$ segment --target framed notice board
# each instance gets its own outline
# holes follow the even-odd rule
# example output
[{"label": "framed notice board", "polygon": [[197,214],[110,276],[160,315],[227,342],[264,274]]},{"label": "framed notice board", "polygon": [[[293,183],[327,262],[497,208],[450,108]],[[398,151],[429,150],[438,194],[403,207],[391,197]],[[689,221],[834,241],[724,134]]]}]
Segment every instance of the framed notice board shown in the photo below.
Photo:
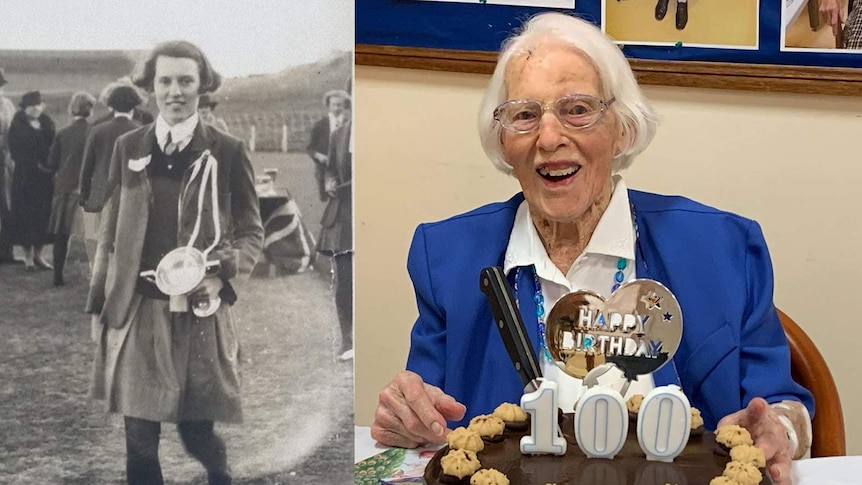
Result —
[{"label": "framed notice board", "polygon": [[[492,73],[500,43],[531,16],[546,11],[558,11],[576,15],[600,26],[620,44],[641,84],[826,94],[862,95],[862,49],[850,48],[845,29],[833,28],[819,10],[821,0],[687,0],[685,22],[680,26],[677,0],[358,0],[356,4],[356,64],[366,65],[478,73]],[[862,10],[862,0],[843,6],[852,20],[852,10]],[[666,1],[666,13],[660,20],[657,12]],[[862,26],[862,11],[857,13]]]}]

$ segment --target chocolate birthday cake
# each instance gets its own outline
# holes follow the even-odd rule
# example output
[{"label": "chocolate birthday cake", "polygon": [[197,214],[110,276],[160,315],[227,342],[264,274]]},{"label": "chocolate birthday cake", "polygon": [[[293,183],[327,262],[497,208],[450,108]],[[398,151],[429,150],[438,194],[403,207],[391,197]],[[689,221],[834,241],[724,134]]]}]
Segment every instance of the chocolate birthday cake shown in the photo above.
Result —
[{"label": "chocolate birthday cake", "polygon": [[[524,431],[505,430],[503,440],[496,442],[486,441],[481,451],[464,453],[466,461],[478,460],[478,465],[474,464],[474,468],[483,470],[494,469],[505,475],[511,485],[581,484],[600,485],[705,485],[724,474],[731,457],[717,452],[721,447],[716,445],[714,434],[710,432],[692,433],[687,445],[680,455],[671,463],[648,461],[638,443],[635,424],[631,423],[625,444],[619,454],[613,459],[588,459],[578,446],[574,434],[574,414],[567,414],[560,417],[560,427],[567,442],[567,450],[564,456],[522,454],[520,448],[521,437],[530,433],[529,427]],[[448,484],[470,484],[470,476],[459,478],[444,474],[441,462],[450,450],[450,446],[445,446],[436,453],[425,469],[424,480],[427,485]],[[760,484],[772,485],[771,479],[764,473]],[[742,483],[726,477],[717,483]]]}]

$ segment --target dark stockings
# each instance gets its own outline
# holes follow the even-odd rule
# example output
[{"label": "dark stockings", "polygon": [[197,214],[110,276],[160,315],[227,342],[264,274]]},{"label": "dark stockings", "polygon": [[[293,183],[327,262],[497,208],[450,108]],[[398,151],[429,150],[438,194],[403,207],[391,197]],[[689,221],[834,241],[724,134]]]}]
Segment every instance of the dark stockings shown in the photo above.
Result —
[{"label": "dark stockings", "polygon": [[[137,418],[125,417],[127,460],[127,478],[129,485],[162,485],[164,482],[159,462],[158,451],[161,423]],[[224,442],[214,433],[214,425],[212,421],[181,421],[177,426],[183,445],[187,452],[204,466],[208,473],[208,484],[213,485],[228,485],[232,482],[227,468],[226,449]]]},{"label": "dark stockings", "polygon": [[334,263],[333,274],[333,278],[334,296],[337,314],[341,331],[341,351],[343,352],[353,348],[353,316],[352,312],[353,292],[353,273],[352,252],[336,254],[333,258]]},{"label": "dark stockings", "polygon": [[64,284],[64,279],[63,275],[68,251],[68,247],[70,236],[68,235],[58,234],[54,236],[53,248],[54,286],[60,286]]}]

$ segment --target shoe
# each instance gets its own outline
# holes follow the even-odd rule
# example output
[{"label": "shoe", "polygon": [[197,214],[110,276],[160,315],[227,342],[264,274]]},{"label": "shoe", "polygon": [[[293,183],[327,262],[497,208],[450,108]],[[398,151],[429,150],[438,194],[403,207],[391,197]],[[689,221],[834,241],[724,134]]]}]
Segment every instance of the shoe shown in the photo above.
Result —
[{"label": "shoe", "polygon": [[52,265],[46,261],[40,258],[36,258],[34,261],[36,267],[37,267],[43,270],[52,270],[54,269]]},{"label": "shoe", "polygon": [[676,20],[676,30],[682,30],[686,27],[688,20],[688,10],[687,8],[688,2],[681,3],[677,3]]},{"label": "shoe", "polygon": [[35,265],[33,264],[29,264],[25,263],[25,271],[30,272],[35,272],[37,269]]},{"label": "shoe", "polygon": [[355,359],[354,358],[354,349],[352,348],[350,349],[345,351],[341,354],[339,355],[338,360],[342,362],[344,362]]},{"label": "shoe", "polygon": [[60,287],[65,285],[65,283],[63,279],[61,278],[57,279],[56,277],[53,282],[53,286],[56,287]]},{"label": "shoe", "polygon": [[665,17],[667,12],[669,0],[658,0],[655,9],[655,20],[663,20]]}]

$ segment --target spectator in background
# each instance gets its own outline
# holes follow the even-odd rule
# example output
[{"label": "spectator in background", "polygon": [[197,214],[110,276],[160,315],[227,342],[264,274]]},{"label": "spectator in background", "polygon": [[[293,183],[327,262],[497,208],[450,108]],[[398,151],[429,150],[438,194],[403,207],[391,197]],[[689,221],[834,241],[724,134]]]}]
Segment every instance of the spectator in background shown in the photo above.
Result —
[{"label": "spectator in background", "polygon": [[324,186],[325,173],[328,159],[330,138],[337,129],[348,120],[350,116],[349,112],[351,104],[350,95],[342,90],[331,90],[324,95],[324,103],[329,113],[314,125],[311,132],[311,139],[307,151],[315,165],[315,177],[317,181],[320,200],[325,202],[329,199]]},{"label": "spectator in background", "polygon": [[79,208],[78,179],[83,158],[85,144],[90,126],[87,121],[96,103],[95,97],[85,92],[78,92],[72,96],[68,110],[70,115],[74,118],[70,125],[58,131],[43,167],[49,173],[54,174],[54,189],[51,216],[48,226],[48,231],[53,237],[53,254],[54,276],[53,283],[55,287],[64,285],[63,273],[68,249],[68,244]]},{"label": "spectator in background", "polygon": [[351,122],[349,118],[333,133],[324,178],[324,184],[328,200],[321,224],[321,234],[318,248],[319,252],[332,257],[332,285],[341,334],[341,348],[339,352],[339,360],[345,361],[353,358],[353,260],[352,217],[352,173]]},{"label": "spectator in background", "polygon": [[226,122],[222,118],[218,117],[213,113],[218,103],[211,94],[202,94],[199,99],[198,107],[198,111],[201,121],[210,125],[228,134],[229,132]]},{"label": "spectator in background", "polygon": [[47,232],[50,215],[53,190],[52,176],[43,168],[55,135],[55,124],[44,112],[44,105],[39,91],[31,91],[24,94],[19,104],[20,109],[14,116],[9,130],[8,139],[9,152],[15,164],[13,176],[11,199],[11,216],[10,227],[12,244],[20,246],[24,249],[26,270],[33,271],[37,268],[46,269],[54,268],[42,256],[42,246],[50,242]]},{"label": "spectator in background", "polygon": [[134,109],[142,102],[138,89],[128,86],[114,86],[106,100],[106,104],[112,110],[112,118],[91,128],[86,145],[79,177],[80,201],[84,211],[84,230],[85,246],[91,270],[95,257],[101,219],[101,213],[107,197],[106,193],[110,163],[115,142],[121,135],[140,126],[133,118]]},{"label": "spectator in background", "polygon": [[14,259],[9,229],[11,210],[11,184],[13,169],[13,163],[7,152],[7,141],[8,131],[16,110],[13,102],[4,96],[4,87],[8,82],[5,77],[5,71],[0,67],[0,264],[9,264],[22,262]]},{"label": "spectator in background", "polygon": [[122,86],[131,88],[135,90],[141,100],[138,106],[133,110],[132,119],[141,125],[152,123],[154,120],[154,116],[140,106],[147,104],[148,97],[145,91],[135,86],[129,76],[124,76],[105,86],[99,96],[99,102],[109,108],[109,112],[93,121],[92,126],[94,126],[113,119],[110,105],[108,101],[111,94],[115,88]]}]

